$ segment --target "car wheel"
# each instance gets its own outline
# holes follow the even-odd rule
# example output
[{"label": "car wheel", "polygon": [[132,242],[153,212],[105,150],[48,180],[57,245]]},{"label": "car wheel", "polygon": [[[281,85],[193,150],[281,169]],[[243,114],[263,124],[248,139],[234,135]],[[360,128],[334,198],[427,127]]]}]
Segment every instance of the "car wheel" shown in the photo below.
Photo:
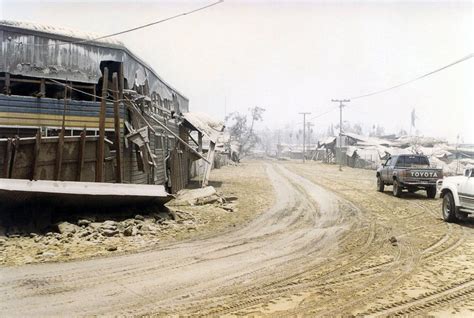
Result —
[{"label": "car wheel", "polygon": [[447,222],[456,222],[455,205],[454,198],[450,192],[449,192],[444,195],[443,199],[442,208],[443,219]]},{"label": "car wheel", "polygon": [[384,184],[380,176],[378,176],[377,179],[377,189],[379,192],[383,192],[384,190]]},{"label": "car wheel", "polygon": [[399,184],[397,180],[394,180],[393,183],[393,195],[396,197],[401,197],[402,191],[402,189]]},{"label": "car wheel", "polygon": [[427,195],[427,197],[432,199],[435,198],[436,194],[436,187],[431,187],[426,189]]}]

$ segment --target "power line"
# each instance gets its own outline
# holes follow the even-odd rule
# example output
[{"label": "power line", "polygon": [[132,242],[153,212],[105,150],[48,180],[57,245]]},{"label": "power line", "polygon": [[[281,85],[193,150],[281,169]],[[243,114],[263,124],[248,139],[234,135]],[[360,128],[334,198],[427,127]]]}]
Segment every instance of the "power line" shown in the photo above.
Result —
[{"label": "power line", "polygon": [[370,93],[353,97],[350,98],[351,100],[358,99],[371,96],[389,91],[408,84],[413,82],[424,78],[441,71],[457,64],[465,61],[473,57],[474,57],[474,53],[472,53],[458,60],[447,65],[430,72],[417,77],[413,79],[396,85],[391,87]]},{"label": "power line", "polygon": [[56,46],[70,44],[81,44],[89,42],[93,42],[105,39],[111,37],[135,31],[152,26],[172,20],[177,18],[195,13],[209,8],[225,1],[223,0],[219,0],[219,1],[185,12],[156,21],[139,26],[121,31],[114,33],[90,39],[87,39],[76,41],[58,43],[44,44],[27,44],[20,42],[15,42],[20,45],[43,46]]}]

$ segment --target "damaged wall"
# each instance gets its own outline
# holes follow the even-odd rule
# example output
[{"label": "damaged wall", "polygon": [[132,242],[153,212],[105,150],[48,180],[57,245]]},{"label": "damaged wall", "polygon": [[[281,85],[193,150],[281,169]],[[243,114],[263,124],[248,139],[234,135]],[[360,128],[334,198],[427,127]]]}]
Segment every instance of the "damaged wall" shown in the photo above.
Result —
[{"label": "damaged wall", "polygon": [[0,21],[0,72],[39,78],[50,78],[58,80],[63,80],[97,84],[102,75],[100,65],[101,61],[109,61],[122,62],[124,66],[124,76],[129,89],[135,84],[147,87],[148,95],[159,95],[163,105],[168,106],[172,111],[188,112],[189,100],[161,79],[154,70],[125,47],[121,42],[110,40],[105,40],[83,43],[66,43],[83,39],[87,40],[95,38],[79,32],[67,32],[63,29],[19,22]]}]

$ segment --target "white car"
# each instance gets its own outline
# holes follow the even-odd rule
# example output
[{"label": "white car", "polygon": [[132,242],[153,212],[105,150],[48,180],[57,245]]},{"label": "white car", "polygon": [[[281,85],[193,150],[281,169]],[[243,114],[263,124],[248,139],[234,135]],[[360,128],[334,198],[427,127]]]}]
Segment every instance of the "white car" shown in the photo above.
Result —
[{"label": "white car", "polygon": [[442,207],[442,211],[443,219],[448,222],[454,222],[458,220],[466,219],[471,213],[474,213],[474,168],[465,169],[463,176],[456,176],[448,177],[438,181],[438,187],[440,191],[440,196],[443,200]]}]

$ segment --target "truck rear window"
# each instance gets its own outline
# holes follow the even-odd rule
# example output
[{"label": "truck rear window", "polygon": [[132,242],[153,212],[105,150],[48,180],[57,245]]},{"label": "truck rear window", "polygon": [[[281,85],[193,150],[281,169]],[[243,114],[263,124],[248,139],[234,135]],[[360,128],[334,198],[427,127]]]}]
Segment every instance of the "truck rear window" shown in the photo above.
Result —
[{"label": "truck rear window", "polygon": [[427,157],[421,156],[400,156],[397,161],[396,166],[403,167],[408,167],[424,165],[425,166],[429,166],[429,161]]}]

